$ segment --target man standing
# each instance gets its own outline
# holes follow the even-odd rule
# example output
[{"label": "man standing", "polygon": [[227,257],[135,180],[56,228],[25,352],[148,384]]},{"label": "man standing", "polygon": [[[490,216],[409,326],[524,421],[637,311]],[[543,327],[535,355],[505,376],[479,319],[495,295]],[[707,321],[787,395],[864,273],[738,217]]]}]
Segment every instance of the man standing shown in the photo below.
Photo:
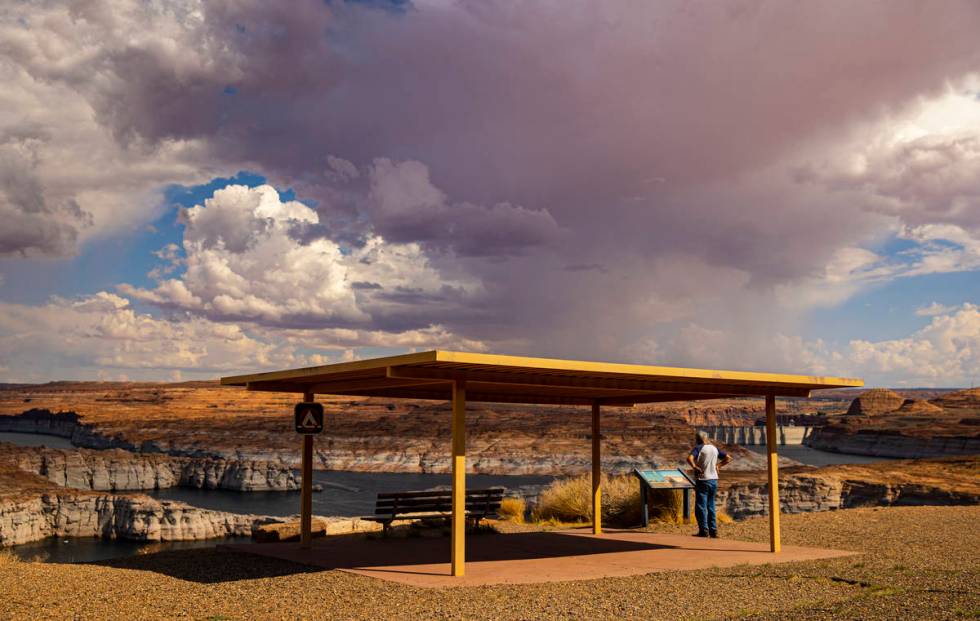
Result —
[{"label": "man standing", "polygon": [[702,431],[697,431],[695,438],[696,445],[687,458],[688,463],[694,471],[696,476],[695,501],[695,514],[699,529],[696,536],[718,538],[715,504],[718,480],[718,469],[731,461],[730,456],[710,443],[706,434]]}]

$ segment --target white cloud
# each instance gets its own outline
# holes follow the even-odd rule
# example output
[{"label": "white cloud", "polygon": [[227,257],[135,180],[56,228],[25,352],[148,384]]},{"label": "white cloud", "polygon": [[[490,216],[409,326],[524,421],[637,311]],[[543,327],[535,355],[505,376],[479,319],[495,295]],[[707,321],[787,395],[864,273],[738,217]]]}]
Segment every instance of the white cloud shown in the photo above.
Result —
[{"label": "white cloud", "polygon": [[55,298],[40,306],[0,303],[0,357],[7,381],[35,381],[72,378],[81,379],[98,377],[99,370],[112,369],[129,372],[131,376],[159,378],[174,371],[184,371],[195,377],[210,377],[222,372],[260,367],[278,367],[302,364],[305,360],[292,345],[282,344],[274,340],[259,340],[237,325],[211,322],[205,319],[185,316],[160,318],[136,311],[126,299],[112,293],[100,292],[94,295],[71,299]]},{"label": "white cloud", "polygon": [[973,304],[965,304],[955,311],[934,316],[928,325],[905,338],[873,342],[854,339],[841,354],[845,363],[853,372],[867,377],[877,383],[894,381],[909,386],[969,386],[976,380],[980,363],[980,307]]},{"label": "white cloud", "polygon": [[916,316],[934,317],[933,316],[948,314],[954,311],[958,307],[952,306],[944,305],[934,301],[930,304],[926,306],[918,308],[915,311]]},{"label": "white cloud", "polygon": [[124,137],[106,126],[106,116],[92,104],[115,78],[105,70],[105,62],[132,46],[144,46],[164,54],[183,55],[190,46],[177,42],[185,27],[176,27],[185,17],[173,11],[118,6],[39,3],[29,6],[15,3],[0,7],[0,173],[0,217],[5,223],[0,230],[0,255],[72,255],[79,242],[135,230],[158,215],[165,183],[192,183],[214,176],[205,156],[205,142],[197,139],[169,139],[150,145],[133,136]]},{"label": "white cloud", "polygon": [[266,369],[327,364],[361,358],[360,349],[366,347],[411,349],[454,348],[478,351],[487,349],[483,343],[455,336],[442,326],[395,333],[354,330],[282,330],[214,321],[182,313],[159,318],[136,310],[126,298],[106,291],[71,299],[55,298],[41,305],[25,305],[0,302],[0,382],[36,382],[60,379],[129,379],[142,380],[213,378],[218,375]]},{"label": "white cloud", "polygon": [[417,243],[389,243],[373,234],[361,244],[345,247],[323,236],[304,243],[301,239],[303,229],[319,223],[316,211],[297,201],[281,201],[275,189],[267,185],[254,188],[232,185],[215,192],[205,203],[186,210],[182,264],[186,269],[180,276],[163,280],[151,290],[122,286],[123,293],[157,305],[189,311],[218,320],[240,320],[285,327],[373,326],[397,315],[392,321],[414,323],[413,330],[436,322],[425,316],[426,308],[451,296],[451,304],[459,304],[480,288],[473,280],[445,278],[433,267]]}]

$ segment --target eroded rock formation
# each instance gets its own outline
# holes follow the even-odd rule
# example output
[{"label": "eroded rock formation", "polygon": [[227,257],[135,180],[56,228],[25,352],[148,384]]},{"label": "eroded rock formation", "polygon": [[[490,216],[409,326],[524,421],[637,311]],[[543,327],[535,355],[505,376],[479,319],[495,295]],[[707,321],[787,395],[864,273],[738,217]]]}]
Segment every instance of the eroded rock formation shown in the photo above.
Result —
[{"label": "eroded rock formation", "polygon": [[209,489],[225,489],[241,491],[298,490],[300,485],[297,474],[289,463],[254,460],[178,457],[155,453],[135,453],[119,449],[98,450],[80,449],[71,450],[34,447],[19,447],[9,444],[0,444],[6,460],[12,460],[19,469],[42,476],[58,485],[78,489],[101,491],[148,490],[169,488],[176,486]]},{"label": "eroded rock formation", "polygon": [[40,540],[51,536],[119,538],[147,541],[170,541],[193,540],[250,535],[254,526],[269,520],[261,516],[235,514],[198,508],[174,501],[161,501],[143,495],[128,496],[69,493],[48,493],[16,502],[0,502],[0,547]]},{"label": "eroded rock formation", "polygon": [[875,388],[865,392],[853,400],[847,412],[848,415],[859,415],[872,416],[895,411],[901,407],[905,401],[902,396],[888,389],[880,388]]},{"label": "eroded rock formation", "polygon": [[[980,481],[976,477],[978,465],[977,458],[887,462],[862,466],[854,465],[842,465],[819,468],[801,468],[781,476],[779,485],[781,511],[788,513],[794,513],[874,506],[907,505],[953,505],[980,504]],[[717,503],[733,518],[741,519],[768,514],[768,496],[766,482],[757,476],[753,479],[742,475],[723,477]]]}]

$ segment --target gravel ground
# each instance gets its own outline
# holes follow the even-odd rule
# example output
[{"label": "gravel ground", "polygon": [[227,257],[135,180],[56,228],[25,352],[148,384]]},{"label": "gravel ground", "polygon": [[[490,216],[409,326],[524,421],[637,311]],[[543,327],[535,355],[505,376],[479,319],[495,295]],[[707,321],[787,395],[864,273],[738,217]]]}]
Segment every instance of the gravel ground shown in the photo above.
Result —
[{"label": "gravel ground", "polygon": [[[319,571],[284,562],[209,549],[150,554],[93,565],[63,565],[19,562],[6,555],[0,556],[0,619],[68,618],[77,619],[133,618],[138,619],[616,619],[980,619],[980,506],[864,509],[783,516],[784,543],[864,551],[860,557],[767,566],[748,566],[697,572],[674,572],[584,582],[430,590],[414,588],[335,571]],[[724,526],[723,537],[765,542],[768,520],[755,519]],[[663,532],[688,532],[690,527],[660,526]]]}]

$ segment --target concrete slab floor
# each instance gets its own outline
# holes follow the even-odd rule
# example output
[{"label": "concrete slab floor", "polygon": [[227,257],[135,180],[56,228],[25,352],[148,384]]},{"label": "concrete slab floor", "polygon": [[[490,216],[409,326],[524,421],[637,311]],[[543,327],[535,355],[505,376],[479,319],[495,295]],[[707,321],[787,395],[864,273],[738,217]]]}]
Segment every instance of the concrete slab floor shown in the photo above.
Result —
[{"label": "concrete slab floor", "polygon": [[766,544],[622,530],[612,530],[595,537],[588,528],[556,531],[507,534],[476,534],[468,536],[466,542],[466,576],[450,577],[449,538],[366,538],[362,536],[332,536],[315,540],[311,549],[302,550],[297,543],[244,544],[221,546],[231,550],[272,557],[327,569],[336,569],[419,587],[431,588],[504,584],[523,584],[618,577],[660,572],[825,559],[858,554],[847,551],[787,546],[778,554],[770,553]]}]

